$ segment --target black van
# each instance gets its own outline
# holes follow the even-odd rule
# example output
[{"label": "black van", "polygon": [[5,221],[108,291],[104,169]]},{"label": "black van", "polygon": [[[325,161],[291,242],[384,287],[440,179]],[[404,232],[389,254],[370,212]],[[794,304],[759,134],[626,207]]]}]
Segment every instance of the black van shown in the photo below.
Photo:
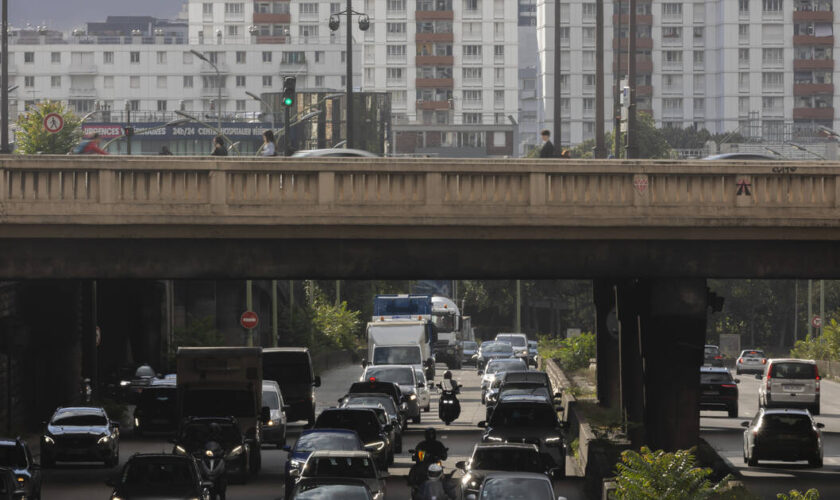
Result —
[{"label": "black van", "polygon": [[286,347],[282,348],[263,348],[263,379],[276,381],[280,386],[284,398],[285,404],[289,407],[286,412],[288,422],[306,420],[310,426],[315,423],[315,404],[313,387],[320,387],[321,383],[320,377],[314,375],[311,358],[308,348],[302,347]]}]

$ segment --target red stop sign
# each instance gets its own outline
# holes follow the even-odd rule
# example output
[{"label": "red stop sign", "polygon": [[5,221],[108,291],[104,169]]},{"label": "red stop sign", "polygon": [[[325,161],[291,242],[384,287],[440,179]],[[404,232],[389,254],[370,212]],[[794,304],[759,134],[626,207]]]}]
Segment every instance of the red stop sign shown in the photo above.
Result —
[{"label": "red stop sign", "polygon": [[246,311],[241,315],[240,322],[241,326],[247,329],[253,329],[258,325],[259,321],[258,316],[255,312],[251,311]]}]

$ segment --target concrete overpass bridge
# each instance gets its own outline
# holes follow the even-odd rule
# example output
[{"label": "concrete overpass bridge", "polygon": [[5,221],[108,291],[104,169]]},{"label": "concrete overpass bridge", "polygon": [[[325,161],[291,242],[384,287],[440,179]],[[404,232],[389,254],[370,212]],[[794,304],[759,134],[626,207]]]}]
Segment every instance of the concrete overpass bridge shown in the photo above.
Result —
[{"label": "concrete overpass bridge", "polygon": [[625,408],[632,422],[643,423],[634,433],[634,441],[664,448],[689,447],[698,436],[698,368],[702,361],[709,296],[705,280],[710,277],[840,277],[840,167],[839,163],[615,161],[332,159],[235,159],[148,157],[9,157],[0,162],[0,279],[366,278],[594,278],[598,328],[599,396],[603,405]]}]

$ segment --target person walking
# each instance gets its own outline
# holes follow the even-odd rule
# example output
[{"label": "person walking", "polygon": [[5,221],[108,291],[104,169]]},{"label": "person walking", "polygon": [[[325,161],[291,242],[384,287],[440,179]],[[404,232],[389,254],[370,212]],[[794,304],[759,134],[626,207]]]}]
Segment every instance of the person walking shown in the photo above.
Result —
[{"label": "person walking", "polygon": [[265,157],[276,156],[275,137],[272,130],[265,130],[263,134],[263,144],[262,149],[260,154]]},{"label": "person walking", "polygon": [[164,145],[159,153],[159,155],[173,155],[173,154],[169,148],[168,146]]},{"label": "person walking", "polygon": [[543,141],[543,145],[540,151],[539,158],[551,158],[555,157],[555,148],[553,144],[550,139],[551,134],[549,130],[545,129],[541,131],[541,137]]},{"label": "person walking", "polygon": [[221,135],[217,135],[213,140],[213,144],[214,148],[210,155],[214,156],[227,156],[228,154],[225,144],[224,139]]},{"label": "person walking", "polygon": [[80,142],[73,151],[73,154],[92,154],[109,155],[106,151],[100,148],[99,145],[101,138],[98,133],[94,133],[91,137]]}]

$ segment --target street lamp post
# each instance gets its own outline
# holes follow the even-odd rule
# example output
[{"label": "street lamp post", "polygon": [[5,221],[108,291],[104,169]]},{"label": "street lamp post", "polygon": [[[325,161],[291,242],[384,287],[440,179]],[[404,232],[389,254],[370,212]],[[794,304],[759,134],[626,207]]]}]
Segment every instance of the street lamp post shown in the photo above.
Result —
[{"label": "street lamp post", "polygon": [[2,33],[0,36],[0,57],[2,58],[0,72],[0,89],[2,89],[2,95],[0,95],[0,114],[2,114],[2,118],[0,118],[0,154],[6,154],[10,153],[9,140],[9,99],[8,74],[8,0],[2,0]]},{"label": "street lamp post", "polygon": [[259,102],[265,106],[268,110],[270,114],[271,120],[271,127],[272,133],[275,129],[275,112],[273,106],[257,95],[249,91],[246,91],[245,94],[249,97]]},{"label": "street lamp post", "polygon": [[352,0],[347,0],[346,6],[345,10],[331,15],[329,22],[329,28],[333,31],[337,31],[340,26],[340,17],[342,14],[346,15],[346,83],[346,148],[353,148],[354,132],[353,123],[354,119],[353,108],[353,85],[352,62],[352,38],[351,34],[352,16],[356,15],[360,17],[359,22],[359,30],[366,31],[369,27],[369,17],[365,14],[358,12],[352,10]]},{"label": "street lamp post", "polygon": [[201,60],[209,64],[214,69],[217,78],[216,83],[218,91],[218,97],[216,105],[217,117],[217,127],[220,132],[222,129],[221,115],[222,97],[221,74],[216,64],[214,63],[202,53],[193,49],[189,51]]}]

